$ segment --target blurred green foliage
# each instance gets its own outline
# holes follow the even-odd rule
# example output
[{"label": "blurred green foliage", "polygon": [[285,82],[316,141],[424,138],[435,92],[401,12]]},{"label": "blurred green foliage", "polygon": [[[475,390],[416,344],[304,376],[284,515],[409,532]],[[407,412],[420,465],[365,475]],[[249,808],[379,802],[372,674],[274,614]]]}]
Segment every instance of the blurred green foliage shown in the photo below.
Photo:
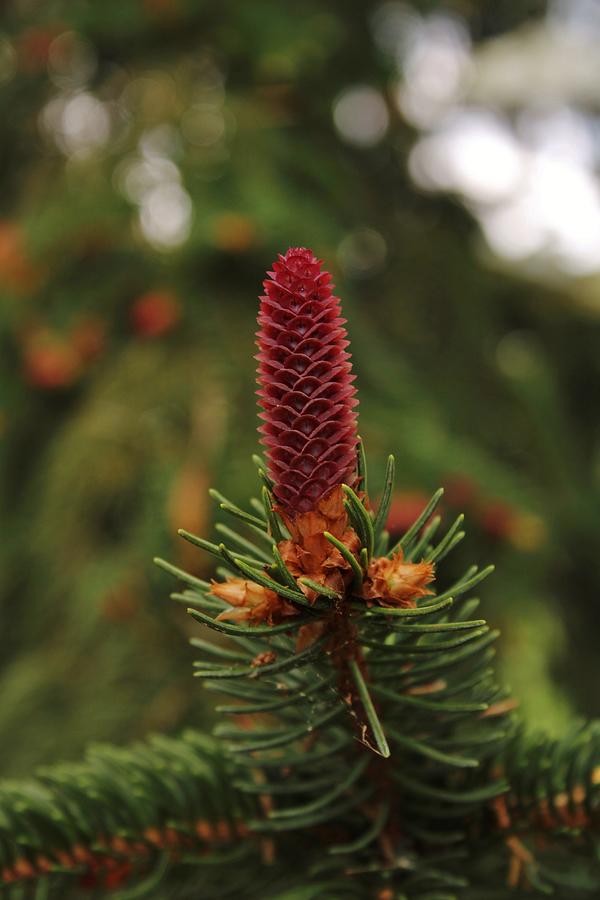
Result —
[{"label": "blurred green foliage", "polygon": [[[206,721],[202,700],[191,681],[185,615],[164,601],[169,583],[148,562],[159,553],[207,575],[211,563],[174,540],[176,526],[207,535],[214,519],[205,493],[212,482],[239,500],[253,489],[250,453],[254,451],[253,334],[261,277],[276,253],[291,245],[310,245],[334,272],[348,318],[361,398],[361,429],[380,480],[387,452],[397,450],[402,491],[394,507],[399,522],[438,483],[448,485],[446,510],[464,509],[471,538],[463,560],[495,561],[499,571],[486,590],[486,616],[502,625],[504,669],[533,721],[558,730],[574,710],[598,716],[595,622],[600,584],[600,442],[595,400],[600,389],[598,286],[594,278],[539,277],[507,267],[484,249],[475,219],[457,196],[425,194],[416,188],[406,165],[419,133],[394,102],[399,70],[374,37],[373,22],[382,5],[342,0],[291,7],[268,0],[216,4],[161,0],[33,3],[6,3],[0,25],[0,181],[0,511],[3,539],[0,545],[0,731],[3,736],[3,774],[20,774],[42,760],[78,754],[89,739],[119,740]],[[545,3],[449,3],[387,4],[423,17],[449,15],[471,33],[475,53],[498,36],[542,20]],[[331,115],[344,91],[359,84],[376,91],[386,111],[378,140],[350,140]]]}]

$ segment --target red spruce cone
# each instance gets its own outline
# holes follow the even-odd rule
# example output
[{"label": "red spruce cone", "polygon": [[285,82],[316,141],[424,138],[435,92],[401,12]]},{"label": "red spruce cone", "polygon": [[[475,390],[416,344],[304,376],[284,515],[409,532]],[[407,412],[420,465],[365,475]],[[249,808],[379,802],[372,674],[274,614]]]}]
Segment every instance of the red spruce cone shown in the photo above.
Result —
[{"label": "red spruce cone", "polygon": [[356,399],[344,318],[341,317],[340,300],[333,295],[330,273],[321,270],[321,263],[309,249],[291,247],[284,256],[280,255],[264,282],[265,294],[260,299],[258,342],[258,397],[262,411],[261,442],[266,446],[269,474],[275,484],[274,493],[280,504],[293,514],[310,511],[329,490],[342,483],[354,480],[356,465]]}]

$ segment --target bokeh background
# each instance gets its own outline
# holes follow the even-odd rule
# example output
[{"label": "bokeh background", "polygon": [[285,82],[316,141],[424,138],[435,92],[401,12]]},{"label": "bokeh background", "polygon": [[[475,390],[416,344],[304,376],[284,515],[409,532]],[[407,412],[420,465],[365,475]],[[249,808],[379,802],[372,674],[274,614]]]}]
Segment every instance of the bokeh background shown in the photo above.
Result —
[{"label": "bokeh background", "polygon": [[158,554],[208,576],[211,561],[175,537],[177,526],[210,537],[216,518],[206,491],[211,482],[240,503],[254,488],[255,417],[252,361],[257,296],[265,268],[288,244],[311,246],[333,271],[349,320],[361,400],[361,427],[377,485],[389,450],[397,452],[400,482],[392,511],[395,529],[412,520],[434,487],[446,485],[445,519],[465,511],[469,535],[450,566],[495,562],[499,569],[483,590],[485,615],[503,629],[499,661],[532,726],[559,732],[572,716],[598,715],[600,567],[600,6],[595,0],[457,0],[453,2],[222,0],[6,0],[0,15],[0,725],[3,775],[24,774],[35,764],[76,757],[90,740],[126,741],[154,730],[176,732],[183,724],[210,725],[210,706],[192,679],[186,612],[167,598],[172,585],[150,562]]}]

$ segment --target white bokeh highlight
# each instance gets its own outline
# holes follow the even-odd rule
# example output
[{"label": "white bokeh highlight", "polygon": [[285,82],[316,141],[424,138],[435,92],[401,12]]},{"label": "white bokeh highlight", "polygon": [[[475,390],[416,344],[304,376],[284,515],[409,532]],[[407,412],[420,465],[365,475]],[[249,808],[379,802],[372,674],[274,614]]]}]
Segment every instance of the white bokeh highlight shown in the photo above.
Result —
[{"label": "white bokeh highlight", "polygon": [[140,227],[146,239],[159,249],[168,249],[177,247],[184,243],[189,235],[191,228],[193,207],[189,195],[180,184],[172,182],[165,182],[157,185],[146,192],[141,201],[139,215]]},{"label": "white bokeh highlight", "polygon": [[469,34],[459,19],[443,14],[435,14],[427,18],[415,16],[411,19],[407,19],[405,31],[398,45],[396,57],[400,76],[396,96],[399,110],[408,121],[420,128],[429,128],[436,124],[463,96],[471,64]]},{"label": "white bokeh highlight", "polygon": [[600,7],[597,0],[550,0],[546,17],[473,48],[466,28],[460,17],[438,10],[426,16],[398,0],[387,0],[375,12],[370,21],[376,46],[397,66],[395,97],[400,114],[420,133],[407,162],[411,178],[424,191],[453,193],[472,212],[491,251],[511,265],[524,267],[543,278],[554,275],[584,276],[600,272],[600,114],[594,111],[600,108]]},{"label": "white bokeh highlight", "polygon": [[334,123],[340,135],[346,142],[362,148],[369,148],[375,146],[384,138],[389,126],[389,113],[387,105],[380,91],[369,85],[362,84],[353,86],[341,94],[334,103],[333,112]]},{"label": "white bokeh highlight", "polygon": [[41,113],[40,121],[42,132],[53,141],[58,148],[66,157],[84,158],[100,151],[107,145],[111,137],[111,114],[109,106],[89,92],[82,91],[72,94],[59,94],[47,103]]},{"label": "white bokeh highlight", "polygon": [[417,143],[409,158],[409,170],[416,183],[427,190],[442,190],[460,193],[466,199],[486,203],[502,200],[517,190],[524,176],[524,160],[520,145],[501,118],[484,110],[467,110],[452,117],[445,126]]}]

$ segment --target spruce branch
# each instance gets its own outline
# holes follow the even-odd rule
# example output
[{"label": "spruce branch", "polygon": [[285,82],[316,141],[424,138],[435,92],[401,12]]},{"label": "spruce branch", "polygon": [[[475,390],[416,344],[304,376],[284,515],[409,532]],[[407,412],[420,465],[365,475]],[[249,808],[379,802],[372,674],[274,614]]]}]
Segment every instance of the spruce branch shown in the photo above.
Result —
[{"label": "spruce branch", "polygon": [[[35,885],[53,897],[75,896],[114,888],[136,879],[139,896],[148,895],[176,864],[185,866],[185,859],[210,859],[214,876],[221,872],[220,863],[229,864],[240,850],[239,838],[247,833],[246,823],[254,808],[247,796],[231,789],[231,774],[216,739],[191,731],[176,739],[156,737],[127,749],[105,746],[90,748],[84,762],[45,768],[35,780],[0,782],[0,884],[6,889],[2,896],[23,897],[22,889]],[[258,847],[246,844],[243,855],[258,854]]]},{"label": "spruce branch", "polygon": [[[343,320],[327,274],[310,251],[295,247],[277,260],[267,280],[259,318],[259,387],[268,467],[257,457],[261,500],[251,500],[252,513],[213,490],[210,495],[235,523],[219,526],[221,544],[181,531],[184,538],[219,561],[218,581],[205,582],[160,559],[158,565],[185,584],[174,596],[202,628],[219,635],[219,643],[195,635],[190,642],[201,654],[193,674],[222,698],[218,710],[226,717],[210,739],[190,732],[177,741],[158,738],[129,750],[97,749],[81,765],[45,771],[37,782],[4,785],[0,790],[0,859],[5,886],[31,884],[36,890],[107,889],[133,880],[120,899],[155,895],[167,883],[170,897],[257,897],[284,900],[350,897],[382,900],[468,900],[552,894],[555,898],[594,897],[600,890],[600,725],[577,726],[560,741],[529,734],[514,714],[514,700],[496,683],[492,666],[497,635],[477,613],[479,600],[471,594],[494,569],[472,565],[458,579],[447,579],[440,564],[464,536],[461,515],[440,536],[439,489],[389,551],[386,524],[395,473],[394,457],[389,457],[378,511],[371,509],[366,454],[356,432],[355,395]],[[193,864],[204,872],[187,880],[181,872]]]},{"label": "spruce branch", "polygon": [[[235,778],[238,790],[261,799],[263,813],[247,824],[259,835],[307,834],[312,828],[325,827],[345,837],[329,855],[339,864],[338,873],[352,872],[367,892],[376,872],[382,884],[389,880],[437,882],[456,886],[452,866],[431,876],[414,875],[420,864],[416,846],[425,856],[454,836],[462,823],[461,841],[467,841],[466,822],[491,813],[491,804],[509,789],[496,764],[514,729],[508,706],[504,714],[498,703],[501,694],[489,670],[490,644],[495,638],[483,620],[471,618],[476,602],[460,599],[492,570],[469,567],[462,577],[436,595],[426,591],[408,606],[384,606],[340,594],[301,575],[294,580],[276,544],[273,565],[264,564],[271,578],[245,565],[241,574],[255,578],[257,587],[285,600],[300,586],[309,587],[317,599],[293,615],[278,619],[279,607],[275,606],[264,621],[253,621],[246,608],[234,626],[222,620],[223,612],[209,609],[219,588],[197,585],[184,593],[195,601],[190,613],[200,622],[228,636],[237,647],[227,651],[193,640],[213,661],[199,661],[197,671],[211,689],[230,695],[235,702],[223,708],[241,722],[216,729],[236,767],[247,756],[247,775]],[[398,867],[398,829],[414,843],[410,877]],[[421,539],[419,529],[412,526],[403,544],[407,555]],[[356,586],[356,568],[340,553],[348,566],[349,586]],[[330,548],[338,543],[326,529],[321,536]],[[353,509],[366,509],[354,493]],[[268,725],[253,718],[262,712],[268,716]],[[364,556],[360,541],[354,561]],[[351,847],[352,860],[340,848]],[[204,601],[210,601],[206,612],[200,611]],[[422,529],[428,517],[418,517]],[[226,611],[226,599],[216,600]],[[365,854],[359,866],[355,857]]]},{"label": "spruce branch", "polygon": [[[236,535],[233,542],[249,555],[245,558],[196,538],[193,542],[228,562],[232,577],[207,589],[197,584],[188,590],[196,619],[228,636],[236,650],[214,653],[215,662],[198,662],[196,674],[240,704],[224,707],[238,722],[217,728],[237,766],[247,756],[243,791],[261,798],[262,814],[249,824],[253,832],[279,837],[285,833],[303,834],[319,826],[345,835],[329,849],[329,870],[355,877],[370,897],[368,884],[402,891],[401,896],[451,896],[470,887],[464,871],[464,855],[475,832],[496,849],[511,850],[507,886],[548,890],[531,850],[508,829],[525,818],[523,790],[515,792],[518,759],[529,774],[532,758],[512,713],[514,703],[496,683],[490,665],[497,636],[475,612],[479,602],[469,594],[494,570],[471,565],[459,579],[447,585],[438,566],[464,536],[462,515],[438,538],[442,517],[434,515],[444,490],[439,490],[389,551],[385,527],[395,478],[394,457],[389,457],[378,510],[370,511],[366,450],[356,432],[355,393],[338,299],[332,297],[330,278],[310,251],[295,247],[279,258],[268,275],[259,317],[259,399],[269,475],[258,458],[265,524],[272,541],[271,551],[254,552],[253,541]],[[214,492],[220,506],[259,533],[254,517]],[[558,748],[546,749],[536,759],[560,756]],[[210,608],[215,598],[231,607]]]}]

